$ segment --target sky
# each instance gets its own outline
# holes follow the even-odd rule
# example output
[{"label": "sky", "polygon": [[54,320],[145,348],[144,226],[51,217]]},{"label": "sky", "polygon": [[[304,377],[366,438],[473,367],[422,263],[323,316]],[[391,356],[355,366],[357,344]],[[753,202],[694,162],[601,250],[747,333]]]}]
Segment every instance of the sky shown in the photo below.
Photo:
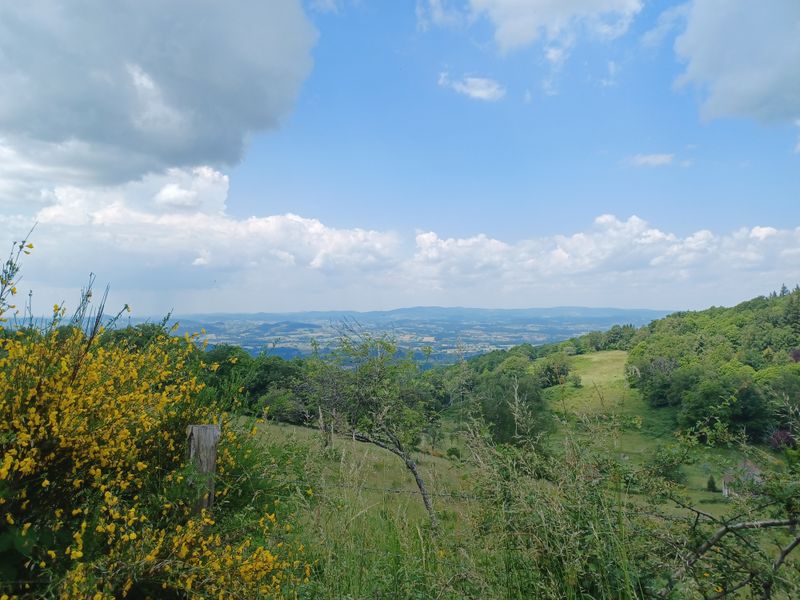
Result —
[{"label": "sky", "polygon": [[369,310],[424,305],[512,308],[567,305],[683,309],[732,304],[800,281],[800,4],[795,0],[457,0],[246,0],[226,4],[210,0],[81,0],[0,0],[0,242],[9,247],[35,224],[20,290],[33,290],[33,312],[44,312],[56,301],[73,307],[90,273],[111,288],[109,308],[129,304],[137,315],[342,309]]}]

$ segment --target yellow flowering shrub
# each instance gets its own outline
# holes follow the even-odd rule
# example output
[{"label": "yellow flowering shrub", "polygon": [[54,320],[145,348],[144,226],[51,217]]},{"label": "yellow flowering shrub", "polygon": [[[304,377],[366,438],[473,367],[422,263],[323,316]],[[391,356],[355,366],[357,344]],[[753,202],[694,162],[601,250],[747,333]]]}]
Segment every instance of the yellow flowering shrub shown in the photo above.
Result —
[{"label": "yellow flowering shrub", "polygon": [[[260,447],[232,422],[225,422],[219,450],[217,502],[211,511],[195,512],[196,500],[204,490],[201,479],[187,462],[186,425],[220,420],[212,404],[204,400],[198,373],[198,350],[192,340],[157,334],[145,344],[127,344],[96,329],[86,332],[76,326],[59,326],[62,309],[56,306],[54,322],[44,330],[0,328],[0,594],[23,597],[95,598],[164,596],[229,598],[284,597],[308,576],[308,570],[275,514],[276,496],[237,489],[249,481],[244,469],[249,467]],[[7,307],[13,285],[0,289],[0,317]]]}]

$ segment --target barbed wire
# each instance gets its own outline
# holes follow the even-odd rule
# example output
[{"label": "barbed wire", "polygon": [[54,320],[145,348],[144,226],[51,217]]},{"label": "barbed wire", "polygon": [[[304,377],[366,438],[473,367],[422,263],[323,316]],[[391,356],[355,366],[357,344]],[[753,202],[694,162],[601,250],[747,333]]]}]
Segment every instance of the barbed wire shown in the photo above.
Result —
[{"label": "barbed wire", "polygon": [[[299,489],[304,487],[310,489],[314,492],[321,489],[346,489],[360,491],[380,492],[386,494],[398,494],[421,495],[420,490],[401,488],[388,488],[372,486],[337,483],[328,483],[314,484],[308,481],[294,480],[292,481],[280,482],[280,485],[297,487]],[[484,496],[455,492],[443,492],[427,492],[428,496],[435,497],[443,497],[467,500],[488,500],[493,498],[490,496]]]}]

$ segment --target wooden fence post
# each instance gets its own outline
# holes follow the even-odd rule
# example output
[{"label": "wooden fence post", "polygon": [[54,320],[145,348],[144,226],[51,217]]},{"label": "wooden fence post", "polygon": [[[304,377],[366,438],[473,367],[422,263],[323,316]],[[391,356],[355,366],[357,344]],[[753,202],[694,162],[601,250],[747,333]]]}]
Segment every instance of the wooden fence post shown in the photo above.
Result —
[{"label": "wooden fence post", "polygon": [[206,476],[206,493],[199,499],[195,508],[198,512],[212,507],[214,499],[214,479],[217,451],[217,445],[221,434],[220,425],[188,425],[187,430],[187,438],[189,449],[189,460],[193,462],[199,473]]}]

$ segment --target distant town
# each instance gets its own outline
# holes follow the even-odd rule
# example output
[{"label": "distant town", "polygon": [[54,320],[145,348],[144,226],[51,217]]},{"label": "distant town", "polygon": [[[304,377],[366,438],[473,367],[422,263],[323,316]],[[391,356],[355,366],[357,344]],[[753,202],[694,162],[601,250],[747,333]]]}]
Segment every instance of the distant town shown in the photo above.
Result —
[{"label": "distant town", "polygon": [[384,311],[363,312],[337,311],[286,313],[214,314],[175,316],[173,320],[178,324],[177,334],[196,333],[211,345],[231,344],[240,346],[252,354],[265,353],[287,358],[308,355],[315,345],[325,352],[345,332],[384,333],[393,337],[401,348],[418,353],[429,352],[431,361],[437,363],[455,362],[460,356],[469,356],[525,343],[536,345],[568,339],[592,331],[605,330],[616,324],[644,325],[669,313],[669,311],[630,309],[567,307],[522,309],[492,309],[415,307]]}]

